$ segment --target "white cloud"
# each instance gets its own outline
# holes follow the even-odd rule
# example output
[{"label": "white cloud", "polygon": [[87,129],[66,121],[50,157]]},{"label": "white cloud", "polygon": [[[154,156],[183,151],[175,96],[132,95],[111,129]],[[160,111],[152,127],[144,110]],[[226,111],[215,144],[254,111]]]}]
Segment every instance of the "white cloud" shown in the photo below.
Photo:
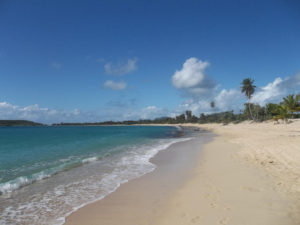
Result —
[{"label": "white cloud", "polygon": [[169,114],[168,110],[154,106],[150,106],[143,108],[136,109],[134,105],[130,100],[127,102],[120,102],[116,104],[109,103],[106,107],[104,107],[99,111],[85,111],[77,109],[71,110],[64,110],[45,108],[41,107],[36,104],[22,107],[5,102],[0,102],[0,118],[4,120],[29,120],[43,123],[48,124],[64,122],[98,122],[111,120],[118,121],[128,120],[149,119],[153,119],[159,117],[165,116]]},{"label": "white cloud", "polygon": [[123,81],[117,82],[115,82],[111,80],[107,80],[104,84],[105,87],[115,90],[122,90],[126,89],[127,85],[127,83]]},{"label": "white cloud", "polygon": [[[246,102],[246,98],[241,92],[239,88],[219,90],[220,85],[218,85],[205,74],[205,71],[210,64],[206,61],[202,61],[195,58],[189,58],[184,63],[182,68],[174,73],[172,77],[172,83],[175,88],[182,90],[189,95],[185,95],[185,97],[189,97],[175,110],[176,114],[182,113],[186,110],[192,110],[194,114],[216,112],[233,110],[236,112],[244,108],[244,103]],[[252,98],[251,102],[263,105],[269,102],[273,102],[277,103],[281,101],[283,97],[289,94],[295,94],[299,93],[300,81],[300,73],[293,76],[285,78],[278,77],[272,82],[262,87],[257,89]],[[215,102],[215,107],[211,109],[210,104],[211,100]]]},{"label": "white cloud", "polygon": [[[183,65],[182,69],[175,72],[172,77],[172,82],[174,86],[178,89],[182,90],[189,94],[189,99],[185,100],[176,110],[177,114],[184,112],[186,110],[191,110],[195,115],[199,115],[201,113],[206,113],[222,111],[233,110],[237,111],[242,106],[241,102],[242,96],[238,90],[232,89],[228,90],[224,89],[218,92],[219,85],[218,85],[204,73],[209,65],[209,62],[199,60],[193,57],[186,60]],[[215,108],[211,108],[210,104],[211,100],[215,102]]]},{"label": "white cloud", "polygon": [[161,117],[168,116],[169,112],[167,109],[160,108],[155,106],[150,106],[143,108],[139,113],[138,111],[139,117],[139,118],[144,119],[153,119]]},{"label": "white cloud", "polygon": [[104,66],[105,71],[107,74],[114,75],[123,75],[128,74],[136,70],[137,70],[137,63],[138,59],[136,58],[132,58],[134,59],[128,59],[127,62],[123,63],[111,64],[113,63],[106,63]]},{"label": "white cloud", "polygon": [[[229,111],[233,110],[236,112],[244,108],[244,104],[246,101],[246,97],[241,92],[241,90],[236,88],[237,89],[223,89],[218,92],[214,92],[208,97],[198,99],[196,98],[191,98],[183,102],[176,110],[178,115],[186,110],[191,110],[195,115],[199,115],[201,113],[209,113],[216,112]],[[295,94],[299,93],[300,83],[300,74],[295,75],[290,77],[282,78],[278,77],[272,82],[262,87],[257,89],[252,98],[251,102],[258,104],[262,106],[270,102],[278,103],[283,100],[281,99],[289,94]],[[211,100],[215,102],[215,108],[210,108],[210,104]]]},{"label": "white cloud", "polygon": [[58,70],[62,68],[62,64],[57,62],[52,62],[51,65],[52,67]]},{"label": "white cloud", "polygon": [[[194,99],[189,99],[185,101],[179,106],[177,110],[177,114],[183,113],[186,110],[190,110],[192,111],[194,115],[199,116],[200,113],[211,113],[216,112],[229,111],[233,110],[237,113],[243,106],[243,96],[240,92],[239,90],[233,89],[228,90],[224,89],[217,93],[219,94],[213,95],[209,98],[198,99],[192,98]],[[213,109],[210,104],[212,100],[213,101],[215,102],[215,106]]]},{"label": "white cloud", "polygon": [[216,89],[216,85],[214,81],[205,75],[205,71],[208,66],[209,66],[209,62],[205,61],[198,60],[197,58],[193,57],[188,59],[184,62],[182,69],[175,72],[172,77],[172,83],[177,89],[181,89],[195,96],[202,96],[208,94]]},{"label": "white cloud", "polygon": [[62,122],[75,122],[94,121],[97,119],[97,115],[91,112],[82,111],[77,109],[71,110],[61,110],[55,109],[43,108],[36,104],[23,107],[10,104],[6,102],[0,102],[0,118],[4,120],[29,120],[48,124]]},{"label": "white cloud", "polygon": [[243,102],[244,100],[240,90],[234,89],[229,89],[231,90],[222,89],[214,99],[215,103],[215,108],[219,111],[228,111],[232,110],[237,111],[242,108],[243,108]]},{"label": "white cloud", "polygon": [[277,78],[272,82],[258,89],[251,100],[251,102],[263,105],[270,102],[278,102],[282,100],[282,98],[289,94],[295,94],[299,92],[300,82],[300,73],[293,76],[285,78],[284,79],[279,77]]}]

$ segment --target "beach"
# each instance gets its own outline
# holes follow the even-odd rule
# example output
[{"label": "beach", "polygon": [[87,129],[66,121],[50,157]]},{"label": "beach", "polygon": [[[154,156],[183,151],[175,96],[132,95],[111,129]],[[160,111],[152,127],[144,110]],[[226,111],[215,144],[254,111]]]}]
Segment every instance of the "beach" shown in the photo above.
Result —
[{"label": "beach", "polygon": [[[194,134],[186,129],[190,135],[181,136],[182,128],[171,126],[89,126],[53,127],[22,127],[0,128],[0,135],[1,139],[0,144],[0,224],[10,225],[21,224],[39,225],[44,224],[54,225],[63,224],[67,215],[86,205],[104,198],[117,190],[119,186],[155,170],[156,164],[149,162],[155,155],[176,143],[188,141]],[[191,162],[189,155],[186,151],[181,158],[188,157],[187,163]],[[170,163],[170,167],[180,165],[177,163]],[[177,171],[185,171],[183,168]],[[170,187],[165,190],[170,191]],[[148,186],[152,188],[153,184]]]},{"label": "beach", "polygon": [[126,225],[135,224],[150,224],[154,223],[155,219],[161,216],[161,209],[166,207],[166,203],[187,180],[191,175],[191,171],[197,164],[197,160],[201,151],[201,146],[210,141],[214,136],[211,132],[200,131],[201,136],[185,141],[173,144],[168,148],[160,152],[149,161],[156,165],[156,169],[152,172],[123,184],[114,192],[101,200],[86,206],[71,214],[66,220],[66,224],[107,224],[105,225],[122,224]]},{"label": "beach", "polygon": [[190,141],[174,144],[177,148],[177,153],[185,149],[196,150],[191,164],[184,162],[179,163],[175,153],[171,151],[160,152],[169,155],[165,158],[159,154],[152,159],[154,164],[158,165],[157,169],[153,172],[122,185],[119,189],[102,200],[86,206],[71,214],[66,220],[66,224],[155,224],[159,225],[176,224],[201,224],[210,225],[221,224],[246,225],[250,224],[263,225],[271,224],[286,225],[300,224],[300,153],[299,149],[300,139],[300,120],[295,120],[290,124],[276,124],[272,122],[256,123],[245,122],[238,124],[207,124],[201,125],[187,124],[183,126],[194,126],[208,130],[216,134],[212,141],[202,145],[198,145]]}]

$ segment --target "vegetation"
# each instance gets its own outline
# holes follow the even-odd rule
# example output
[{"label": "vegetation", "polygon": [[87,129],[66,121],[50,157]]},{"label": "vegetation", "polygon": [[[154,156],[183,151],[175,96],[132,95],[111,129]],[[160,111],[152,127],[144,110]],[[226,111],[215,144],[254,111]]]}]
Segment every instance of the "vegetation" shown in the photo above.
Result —
[{"label": "vegetation", "polygon": [[33,121],[21,120],[0,120],[0,126],[45,126],[44,124],[32,122]]},{"label": "vegetation", "polygon": [[[237,123],[247,120],[263,121],[272,119],[276,121],[282,120],[287,123],[290,118],[300,118],[300,94],[296,95],[292,94],[285,97],[279,104],[269,103],[264,106],[257,105],[249,102],[255,90],[256,86],[252,84],[255,82],[249,78],[243,80],[241,90],[246,96],[248,101],[244,105],[244,109],[238,113],[234,113],[234,111],[230,111],[207,114],[201,113],[198,117],[192,114],[192,111],[188,110],[174,118],[170,117],[163,117],[152,120],[144,120],[110,121],[91,123],[64,123],[52,124],[52,126],[86,126],[109,125],[123,125],[146,124],[166,124],[189,123],[198,123],[202,124],[207,123],[220,123],[227,124],[232,122]],[[0,126],[46,126],[43,124],[25,120],[0,120]],[[211,100],[210,105],[212,109],[215,108],[215,102]]]},{"label": "vegetation", "polygon": [[[247,103],[244,104],[244,110],[242,110],[238,113],[234,113],[234,111],[230,111],[207,114],[201,113],[199,117],[192,114],[192,111],[188,110],[183,114],[178,115],[174,118],[170,117],[163,117],[152,120],[124,121],[120,122],[110,121],[95,123],[68,123],[52,124],[55,126],[65,126],[88,125],[122,125],[145,124],[166,124],[189,123],[220,123],[227,124],[232,122],[237,123],[247,120],[263,121],[272,119],[276,121],[281,120],[288,122],[288,119],[293,118],[300,118],[300,94],[296,95],[296,96],[292,94],[282,99],[284,100],[278,104],[273,103],[269,103],[264,106],[261,106],[257,104],[249,103],[255,91],[256,87],[253,80],[251,78],[247,78],[242,81],[241,85],[241,92],[244,93],[247,98]],[[215,102],[211,100],[210,106],[213,110],[215,107]]]},{"label": "vegetation", "polygon": [[281,103],[288,109],[286,109],[289,114],[291,114],[291,115],[293,119],[293,113],[295,112],[299,112],[300,110],[300,95],[297,95],[295,98],[294,95],[288,95],[287,97],[283,98],[283,102]]},{"label": "vegetation", "polygon": [[273,119],[277,121],[280,119],[281,119],[286,122],[288,122],[288,119],[291,118],[299,118],[300,116],[299,111],[300,113],[300,97],[298,94],[297,96],[291,95],[286,96],[288,97],[283,98],[283,101],[278,104],[273,104],[271,108],[272,108],[271,114],[272,112],[273,116]]},{"label": "vegetation", "polygon": [[241,88],[241,92],[245,94],[248,100],[248,104],[247,102],[249,108],[249,112],[252,119],[253,120],[254,120],[253,113],[252,115],[252,110],[250,104],[250,100],[255,91],[256,86],[253,84],[254,82],[255,81],[249,78],[247,78],[243,80],[241,84],[242,84]]},{"label": "vegetation", "polygon": [[[178,115],[174,118],[170,117],[165,117],[157,118],[153,120],[140,120],[136,121],[132,120],[119,122],[121,121],[110,121],[94,123],[68,123],[52,124],[55,126],[73,126],[84,125],[88,126],[99,125],[123,125],[146,124],[166,124],[189,123],[198,123],[202,124],[207,123],[220,123],[227,124],[232,122],[237,123],[247,120],[255,118],[256,121],[263,121],[272,119],[276,121],[281,119],[286,122],[287,122],[289,118],[300,118],[300,96],[288,95],[290,96],[285,97],[281,103],[277,104],[273,103],[269,103],[263,107],[259,105],[248,102],[244,104],[244,110],[237,113],[230,111],[208,114],[201,113],[199,117],[192,114],[192,111],[188,110],[183,114]],[[251,96],[253,94],[253,90],[248,92],[247,96]],[[251,80],[251,84],[253,87],[253,81]]]}]

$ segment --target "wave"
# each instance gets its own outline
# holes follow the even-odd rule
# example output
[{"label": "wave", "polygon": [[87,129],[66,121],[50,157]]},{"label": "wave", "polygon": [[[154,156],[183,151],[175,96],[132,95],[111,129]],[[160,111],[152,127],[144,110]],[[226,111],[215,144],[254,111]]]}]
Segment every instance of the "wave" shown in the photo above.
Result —
[{"label": "wave", "polygon": [[[145,145],[136,145],[122,153],[110,157],[98,163],[92,163],[101,160],[97,156],[89,157],[79,160],[75,163],[60,166],[52,171],[45,171],[35,174],[30,177],[20,177],[4,184],[0,185],[0,190],[4,192],[9,192],[34,182],[51,176],[75,165],[85,165],[92,168],[90,177],[84,177],[84,179],[79,179],[70,183],[60,184],[56,184],[55,188],[39,194],[35,194],[34,198],[16,204],[5,209],[0,216],[0,224],[6,224],[7,221],[17,221],[20,219],[28,224],[64,224],[67,216],[88,204],[102,199],[106,196],[118,189],[120,185],[138,177],[142,176],[155,170],[156,166],[149,161],[159,152],[166,149],[171,145],[175,143],[190,140],[191,138],[174,138],[170,139],[163,139],[159,142]],[[93,170],[98,166],[106,163],[113,169],[105,173],[100,170]],[[46,211],[50,214],[46,217],[36,217],[37,214],[41,215]],[[69,176],[72,177],[73,170],[71,170]],[[20,218],[18,215],[27,215]],[[78,176],[79,169],[76,173]],[[32,211],[33,207],[36,210]]]},{"label": "wave", "polygon": [[[84,164],[93,162],[98,160],[100,158],[96,157],[88,157],[90,158],[85,158],[81,160],[75,160],[71,162],[67,162],[55,167],[49,168],[37,173],[31,175],[18,177],[12,180],[2,183],[0,183],[0,195],[6,194],[19,189],[23,187],[44,179],[49,178],[54,175],[58,173],[66,171],[80,166]],[[66,160],[61,160],[59,161],[63,162]]]},{"label": "wave", "polygon": [[98,160],[98,157],[92,157],[84,159],[80,162],[84,163],[88,163],[93,162]]},{"label": "wave", "polygon": [[[155,170],[156,166],[152,163],[150,161],[157,153],[168,148],[173,144],[180,142],[191,140],[193,138],[179,138],[181,139],[176,139],[166,143],[155,146],[150,147],[143,155],[137,154],[136,153],[127,155],[122,157],[118,162],[117,166],[112,173],[108,174],[100,181],[101,185],[99,186],[104,187],[104,193],[96,198],[81,204],[75,207],[70,211],[63,216],[57,219],[56,225],[63,225],[65,222],[65,218],[74,212],[83,207],[87,205],[103,199],[103,198],[117,190],[121,184],[126,183],[131,180],[138,177],[142,176]],[[120,169],[126,166],[126,170]],[[141,146],[139,149],[142,150]]]},{"label": "wave", "polygon": [[33,183],[39,180],[41,180],[49,177],[53,174],[49,173],[46,173],[46,171],[42,171],[42,172],[37,173],[30,176],[22,176],[10,181],[3,183],[0,184],[0,195],[8,193],[18,189],[25,186]]}]

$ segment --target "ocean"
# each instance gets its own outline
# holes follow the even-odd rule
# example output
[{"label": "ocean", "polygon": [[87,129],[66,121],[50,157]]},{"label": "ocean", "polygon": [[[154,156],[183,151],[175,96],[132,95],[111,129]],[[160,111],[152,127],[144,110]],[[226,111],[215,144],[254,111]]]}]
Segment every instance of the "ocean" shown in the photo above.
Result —
[{"label": "ocean", "polygon": [[159,126],[72,126],[68,127],[0,127],[0,225],[21,224],[49,224],[54,225],[63,224],[67,215],[87,204],[103,198],[117,189],[123,183],[141,176],[154,170],[156,166],[149,161],[158,152],[165,149],[174,143],[189,140],[191,137],[178,135],[182,132],[179,127]]}]

